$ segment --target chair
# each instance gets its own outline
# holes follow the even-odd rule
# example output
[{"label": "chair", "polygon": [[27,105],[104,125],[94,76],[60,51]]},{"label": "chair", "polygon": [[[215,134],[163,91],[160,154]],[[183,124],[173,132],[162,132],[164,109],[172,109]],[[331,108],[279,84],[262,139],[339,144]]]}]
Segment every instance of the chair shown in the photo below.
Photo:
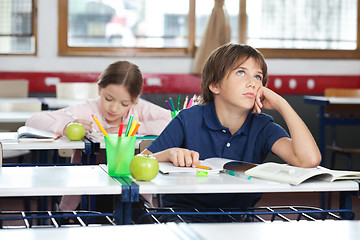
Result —
[{"label": "chair", "polygon": [[[21,101],[20,102],[14,101],[10,101],[8,102],[0,102],[0,113],[3,112],[40,112],[42,107],[42,103],[39,101],[27,101],[29,102]],[[25,155],[30,153],[30,151],[28,150],[7,150],[3,152],[3,159],[15,158],[19,158],[19,162],[22,162]],[[1,129],[1,131],[12,131],[12,129]],[[8,126],[6,127],[12,128],[15,126]]]},{"label": "chair", "polygon": [[[335,165],[336,156],[339,154],[343,155],[347,157],[347,166],[348,170],[352,170],[353,158],[352,158],[354,154],[360,154],[360,148],[348,148],[340,146],[337,142],[336,127],[332,125],[331,128],[331,145],[326,146],[326,149],[332,150],[331,161],[331,169],[333,169]],[[349,120],[350,119],[360,119],[360,111],[359,106],[355,104],[353,105],[344,105],[340,104],[334,105],[333,104],[326,107],[325,112],[327,118],[333,118]],[[325,90],[325,97],[354,97],[360,98],[360,89],[338,89],[330,88]]]},{"label": "chair", "polygon": [[146,149],[151,143],[153,140],[154,139],[146,139],[142,140],[139,144],[139,151],[140,153]]},{"label": "chair", "polygon": [[0,97],[3,98],[27,98],[28,96],[29,88],[29,84],[28,80],[20,80],[15,79],[17,80],[0,80]]},{"label": "chair", "polygon": [[61,99],[72,99],[81,100],[90,99],[98,97],[98,87],[97,83],[78,82],[74,82],[68,83],[61,82],[56,85],[56,98]]}]

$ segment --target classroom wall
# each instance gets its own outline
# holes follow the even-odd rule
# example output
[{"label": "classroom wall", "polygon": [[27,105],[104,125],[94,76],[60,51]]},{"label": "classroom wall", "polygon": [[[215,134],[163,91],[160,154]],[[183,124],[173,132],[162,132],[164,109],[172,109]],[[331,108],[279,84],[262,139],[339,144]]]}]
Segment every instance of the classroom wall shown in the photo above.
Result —
[{"label": "classroom wall", "polygon": [[[145,93],[143,97],[164,106],[164,101],[169,96],[175,96],[176,92],[186,93],[199,92],[200,77],[191,75],[192,58],[186,57],[160,57],[156,58],[144,57],[133,58],[101,57],[65,57],[57,55],[58,26],[57,7],[57,0],[38,0],[38,49],[37,56],[0,56],[0,79],[7,79],[24,78],[30,80],[30,91],[38,95],[54,94],[55,90],[54,84],[58,81],[96,81],[97,76],[106,66],[115,61],[122,59],[133,62],[138,65],[146,77],[150,78],[149,82],[145,82]],[[322,95],[325,87],[345,87],[360,88],[360,60],[300,59],[267,59],[269,72],[269,87],[281,94],[292,104],[294,108],[304,120],[317,140],[318,122],[316,117],[317,107],[303,104],[303,94]],[[358,141],[359,131],[358,127],[341,133],[344,144],[354,145]],[[275,120],[283,124],[282,119],[275,113]]]}]

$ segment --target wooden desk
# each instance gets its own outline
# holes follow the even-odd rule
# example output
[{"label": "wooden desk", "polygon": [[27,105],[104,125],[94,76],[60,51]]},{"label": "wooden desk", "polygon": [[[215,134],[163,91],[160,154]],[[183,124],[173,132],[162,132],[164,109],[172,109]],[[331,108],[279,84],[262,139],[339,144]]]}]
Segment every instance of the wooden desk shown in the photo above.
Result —
[{"label": "wooden desk", "polygon": [[334,97],[312,96],[304,96],[304,102],[308,104],[314,104],[319,106],[319,110],[318,114],[319,120],[319,141],[320,139],[319,147],[322,157],[322,161],[321,165],[324,165],[325,157],[325,129],[326,125],[360,125],[360,119],[350,119],[328,118],[325,117],[325,107],[329,105],[347,104],[350,105],[360,105],[360,98],[348,97]]}]

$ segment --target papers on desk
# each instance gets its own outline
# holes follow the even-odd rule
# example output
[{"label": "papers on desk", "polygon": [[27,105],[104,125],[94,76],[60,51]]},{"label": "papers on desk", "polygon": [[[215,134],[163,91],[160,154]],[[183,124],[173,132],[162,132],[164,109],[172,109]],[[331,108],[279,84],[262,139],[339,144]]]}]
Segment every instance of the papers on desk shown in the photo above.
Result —
[{"label": "papers on desk", "polygon": [[360,179],[360,172],[352,171],[346,171],[332,170],[319,166],[315,168],[304,168],[291,166],[287,164],[281,164],[272,162],[268,162],[256,166],[244,172],[246,173],[244,174],[254,177],[275,181],[293,184],[294,185],[298,185],[305,181],[314,177],[318,180],[332,182],[338,180]]},{"label": "papers on desk", "polygon": [[18,138],[20,142],[26,142],[49,141],[53,141],[57,139],[61,136],[60,134],[56,134],[52,132],[47,131],[34,128],[25,126],[23,126],[19,128],[17,132],[18,134]]}]

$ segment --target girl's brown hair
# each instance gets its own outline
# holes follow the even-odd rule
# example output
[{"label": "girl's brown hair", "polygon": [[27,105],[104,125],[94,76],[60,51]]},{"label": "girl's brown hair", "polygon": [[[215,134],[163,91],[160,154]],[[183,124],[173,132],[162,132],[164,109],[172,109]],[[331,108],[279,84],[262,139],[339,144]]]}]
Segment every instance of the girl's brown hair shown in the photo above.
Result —
[{"label": "girl's brown hair", "polygon": [[138,66],[134,64],[127,61],[118,61],[111,64],[103,71],[99,77],[98,84],[101,88],[105,88],[110,84],[118,84],[123,85],[127,89],[131,96],[133,102],[139,97],[142,91],[143,85],[143,79],[142,74]]},{"label": "girl's brown hair", "polygon": [[220,47],[213,51],[206,61],[203,68],[202,73],[201,87],[202,93],[202,100],[204,104],[214,101],[213,93],[210,91],[209,86],[212,84],[217,84],[221,82],[231,71],[243,63],[249,58],[253,58],[261,68],[263,74],[263,78],[262,82],[263,86],[266,86],[268,77],[267,72],[267,65],[263,56],[259,51],[252,47],[248,45],[240,44],[227,44]]}]

